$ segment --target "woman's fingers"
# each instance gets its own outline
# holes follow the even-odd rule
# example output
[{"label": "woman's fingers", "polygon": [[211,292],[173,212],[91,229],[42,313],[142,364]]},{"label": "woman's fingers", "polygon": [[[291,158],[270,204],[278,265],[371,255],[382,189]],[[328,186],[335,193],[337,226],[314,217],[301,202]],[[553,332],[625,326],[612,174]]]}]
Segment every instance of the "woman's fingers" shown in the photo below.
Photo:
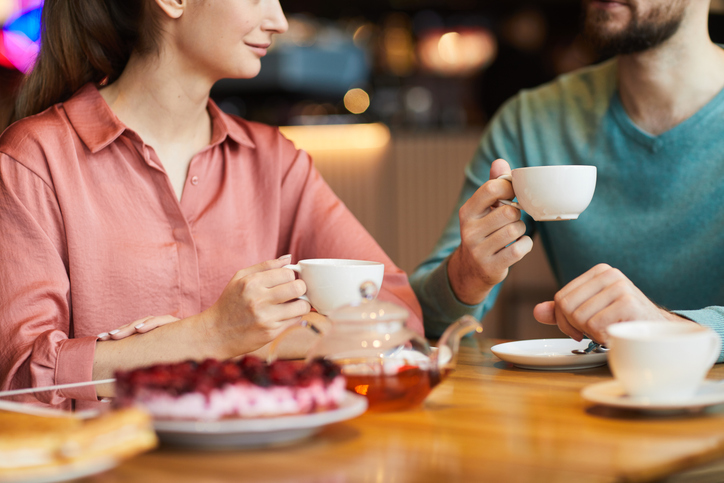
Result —
[{"label": "woman's fingers", "polygon": [[309,313],[311,309],[311,305],[307,301],[298,299],[290,301],[277,305],[279,312],[278,319],[284,320],[301,317]]},{"label": "woman's fingers", "polygon": [[97,336],[100,340],[120,340],[136,333],[144,333],[172,322],[179,320],[177,317],[170,315],[165,315],[161,316],[148,316],[117,328],[111,331],[102,333]]},{"label": "woman's fingers", "polygon": [[267,290],[268,298],[270,304],[281,304],[298,299],[298,298],[306,293],[306,284],[301,279],[277,285],[270,288]]},{"label": "woman's fingers", "polygon": [[260,263],[243,269],[238,271],[234,277],[234,279],[240,279],[255,274],[274,270],[275,269],[280,269],[286,265],[290,264],[292,259],[292,255],[283,255],[277,259],[269,260]]},{"label": "woman's fingers", "polygon": [[128,324],[123,325],[111,331],[102,333],[97,336],[100,340],[118,340],[126,337],[131,334],[135,332],[135,326],[144,322],[153,316],[148,316],[143,318],[142,318]]},{"label": "woman's fingers", "polygon": [[150,331],[154,329],[180,320],[180,319],[174,316],[170,315],[165,315],[161,316],[155,316],[148,318],[144,321],[134,326],[136,333],[145,333]]}]

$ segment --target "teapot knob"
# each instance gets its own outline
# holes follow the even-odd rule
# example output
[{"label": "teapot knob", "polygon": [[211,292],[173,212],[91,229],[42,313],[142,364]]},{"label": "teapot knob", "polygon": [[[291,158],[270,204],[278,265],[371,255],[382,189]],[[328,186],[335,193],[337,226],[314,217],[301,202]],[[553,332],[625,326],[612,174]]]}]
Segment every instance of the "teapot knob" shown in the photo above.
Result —
[{"label": "teapot knob", "polygon": [[375,299],[378,290],[376,284],[371,281],[364,281],[360,287],[360,291],[362,298],[369,301]]}]

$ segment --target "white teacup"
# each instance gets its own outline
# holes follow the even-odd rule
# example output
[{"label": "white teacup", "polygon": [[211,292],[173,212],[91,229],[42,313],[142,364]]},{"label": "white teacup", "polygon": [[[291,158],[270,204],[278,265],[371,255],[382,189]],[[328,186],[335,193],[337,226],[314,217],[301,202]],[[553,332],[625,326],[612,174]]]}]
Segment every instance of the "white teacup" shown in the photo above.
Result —
[{"label": "white teacup", "polygon": [[363,283],[369,281],[373,282],[379,291],[383,280],[384,272],[384,264],[379,262],[359,260],[335,259],[308,259],[299,261],[296,265],[288,265],[284,267],[294,270],[306,284],[307,292],[302,298],[310,303],[321,314],[328,315],[337,308],[361,301],[362,297],[360,288]]},{"label": "white teacup", "polygon": [[511,174],[502,175],[498,178],[511,181],[518,203],[502,199],[501,202],[523,210],[537,221],[571,220],[576,219],[587,208],[591,201],[595,190],[597,171],[596,166],[568,165],[554,165],[519,168],[512,170]]},{"label": "white teacup", "polygon": [[650,402],[681,402],[691,398],[702,383],[708,371],[716,361],[721,351],[721,339],[713,330],[692,323],[669,321],[634,321],[614,324],[608,327],[608,363],[615,377],[622,385],[627,394],[631,397],[644,399]]}]

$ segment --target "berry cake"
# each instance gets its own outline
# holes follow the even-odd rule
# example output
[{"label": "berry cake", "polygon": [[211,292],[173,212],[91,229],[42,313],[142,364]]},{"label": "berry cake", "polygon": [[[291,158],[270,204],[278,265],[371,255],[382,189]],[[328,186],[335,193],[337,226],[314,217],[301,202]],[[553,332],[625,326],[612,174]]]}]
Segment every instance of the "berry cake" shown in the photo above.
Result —
[{"label": "berry cake", "polygon": [[269,364],[254,356],[246,356],[238,360],[220,361],[208,359],[200,363],[189,361],[172,364],[161,364],[116,374],[116,405],[123,407],[139,404],[145,408],[157,419],[214,420],[225,418],[250,418],[309,413],[337,408],[345,397],[345,380],[336,364],[320,358],[305,364],[300,362],[278,360]]}]

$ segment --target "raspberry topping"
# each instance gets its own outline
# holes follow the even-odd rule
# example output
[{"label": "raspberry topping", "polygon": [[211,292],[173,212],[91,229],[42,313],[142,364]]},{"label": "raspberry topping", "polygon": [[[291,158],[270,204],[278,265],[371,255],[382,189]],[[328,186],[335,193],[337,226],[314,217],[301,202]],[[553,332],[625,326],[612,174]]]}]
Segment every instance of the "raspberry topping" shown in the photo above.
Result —
[{"label": "raspberry topping", "polygon": [[192,391],[208,395],[212,390],[240,382],[248,382],[261,387],[268,387],[273,385],[307,387],[315,381],[321,381],[325,386],[342,373],[340,367],[332,362],[321,358],[316,359],[306,364],[298,361],[287,361],[279,360],[269,364],[257,357],[248,355],[236,360],[220,361],[208,358],[200,363],[190,361],[168,364],[160,364],[130,371],[120,371],[116,373],[116,385],[118,394],[128,397],[134,397],[141,390],[161,390],[175,397]]}]

